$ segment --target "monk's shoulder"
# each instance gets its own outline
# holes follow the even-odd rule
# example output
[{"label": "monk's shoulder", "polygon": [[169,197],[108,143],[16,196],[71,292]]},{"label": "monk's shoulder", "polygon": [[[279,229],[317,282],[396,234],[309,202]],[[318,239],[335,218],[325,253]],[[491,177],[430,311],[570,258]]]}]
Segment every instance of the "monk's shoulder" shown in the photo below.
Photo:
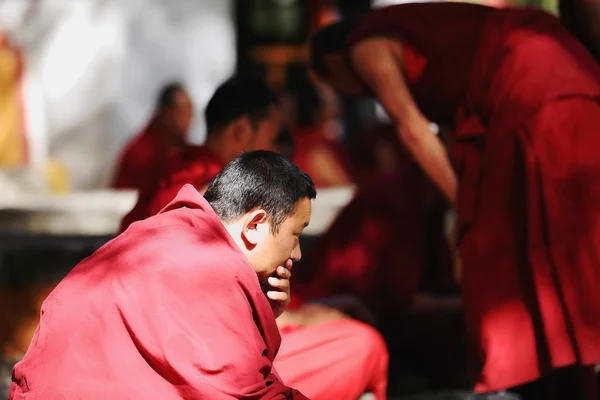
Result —
[{"label": "monk's shoulder", "polygon": [[150,268],[154,268],[162,274],[179,273],[188,274],[191,278],[203,281],[208,280],[222,284],[245,283],[250,282],[256,277],[247,260],[241,252],[231,244],[226,231],[202,226],[190,226],[182,224],[168,224],[161,226],[140,231],[135,239],[135,248],[130,249],[135,259],[144,259],[151,263]]}]

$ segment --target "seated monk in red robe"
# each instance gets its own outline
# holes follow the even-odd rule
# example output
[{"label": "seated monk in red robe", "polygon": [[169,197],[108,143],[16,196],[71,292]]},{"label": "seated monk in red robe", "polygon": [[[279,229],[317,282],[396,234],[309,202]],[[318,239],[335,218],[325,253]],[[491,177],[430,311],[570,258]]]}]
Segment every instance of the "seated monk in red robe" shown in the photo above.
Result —
[{"label": "seated monk in red robe", "polygon": [[171,84],[166,86],[161,90],[153,117],[143,131],[131,140],[120,155],[113,184],[114,189],[141,189],[152,185],[160,171],[166,157],[180,152],[184,147],[193,115],[193,107],[190,99],[184,88],[178,84]]},{"label": "seated monk in red robe", "polygon": [[[386,399],[388,354],[382,336],[373,328],[361,322],[349,318],[334,308],[311,304],[303,305],[303,300],[294,294],[295,302],[294,310],[284,313],[278,320],[282,337],[282,345],[275,364],[277,370],[286,383],[292,385],[314,400],[341,400],[357,398],[366,391],[370,391],[379,399]],[[231,141],[215,140],[213,149],[215,154],[231,154]],[[271,137],[267,122],[263,121],[259,126],[264,130],[263,137]],[[210,106],[207,111],[207,122],[216,120],[208,117],[212,114]],[[348,384],[340,385],[341,379],[347,379]],[[209,181],[215,176],[205,176]],[[236,126],[235,122],[225,126]]]},{"label": "seated monk in red robe", "polygon": [[[462,263],[462,290],[471,365],[476,391],[487,394],[536,382],[540,399],[594,399],[593,366],[600,361],[600,266],[600,166],[596,150],[600,144],[600,67],[588,51],[552,16],[540,10],[523,8],[492,8],[471,4],[445,2],[404,4],[372,10],[360,23],[342,22],[325,28],[314,36],[311,45],[313,72],[342,94],[362,96],[372,94],[378,98],[396,127],[397,137],[453,206],[457,206],[459,235],[457,241]],[[430,120],[453,129],[449,149],[430,129]]]},{"label": "seated monk in red robe", "polygon": [[213,180],[203,198],[192,186],[186,185],[172,202],[157,215],[136,223],[75,267],[43,302],[40,322],[26,355],[14,368],[9,399],[43,398],[47,400],[83,398],[88,399],[308,399],[286,385],[273,366],[281,341],[275,318],[279,316],[290,301],[290,282],[292,266],[301,256],[298,237],[310,221],[312,199],[317,195],[312,180],[284,157],[265,150],[241,154]]},{"label": "seated monk in red robe", "polygon": [[122,220],[120,231],[124,231],[131,223],[154,215],[170,202],[184,184],[189,183],[202,192],[208,184],[225,165],[243,151],[260,150],[270,150],[281,124],[281,113],[277,97],[259,78],[241,77],[232,77],[219,86],[205,108],[205,118],[207,126],[207,134],[206,143],[202,146],[186,146],[182,152],[168,157],[152,184],[141,190],[136,205]]}]

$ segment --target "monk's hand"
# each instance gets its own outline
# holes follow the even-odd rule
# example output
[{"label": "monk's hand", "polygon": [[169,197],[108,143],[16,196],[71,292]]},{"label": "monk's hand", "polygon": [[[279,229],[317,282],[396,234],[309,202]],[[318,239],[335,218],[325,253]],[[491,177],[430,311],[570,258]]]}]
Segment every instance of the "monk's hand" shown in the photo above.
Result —
[{"label": "monk's hand", "polygon": [[266,294],[276,319],[285,311],[291,300],[290,288],[291,270],[293,264],[291,260],[287,260],[284,266],[279,266],[276,271],[277,277],[273,276],[268,278],[268,283],[270,287]]}]

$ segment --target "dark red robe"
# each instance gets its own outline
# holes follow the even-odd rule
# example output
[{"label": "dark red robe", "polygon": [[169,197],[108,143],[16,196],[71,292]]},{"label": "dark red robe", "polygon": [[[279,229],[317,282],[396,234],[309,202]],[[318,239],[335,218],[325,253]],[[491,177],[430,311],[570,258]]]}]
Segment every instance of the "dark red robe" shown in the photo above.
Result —
[{"label": "dark red robe", "polygon": [[42,307],[40,324],[24,359],[15,366],[9,398],[14,400],[36,398],[51,400],[68,398],[103,399],[179,399],[183,398],[230,399],[307,399],[303,395],[283,384],[273,367],[273,361],[279,349],[281,338],[269,303],[262,291],[255,272],[203,197],[192,186],[185,186],[174,201],[158,215],[136,223],[126,232],[111,241],[74,268],[48,297]]},{"label": "dark red robe", "polygon": [[473,370],[477,381],[476,390],[483,392],[502,389],[534,380],[556,368],[572,365],[592,365],[600,361],[600,255],[600,167],[596,150],[600,147],[600,67],[579,42],[565,30],[557,19],[542,11],[533,9],[494,9],[470,4],[427,3],[398,5],[373,11],[352,35],[349,46],[367,37],[394,36],[418,50],[427,63],[421,75],[407,80],[420,109],[432,120],[457,129],[452,154],[459,179],[458,208],[460,235],[458,244],[463,264],[463,295]]},{"label": "dark red robe", "polygon": [[398,140],[395,126],[391,124],[379,124],[370,128],[353,140],[352,146],[349,149],[350,157],[352,161],[354,181],[357,186],[369,185],[374,177],[392,173],[405,167],[407,163],[414,164],[413,160]]},{"label": "dark red robe", "polygon": [[175,158],[167,164],[157,192],[153,196],[148,209],[148,216],[156,214],[173,199],[184,184],[190,184],[198,190],[202,189],[209,184],[224,167],[224,164],[218,154],[205,146],[189,146],[186,150],[183,157],[179,158]]},{"label": "dark red robe", "polygon": [[156,122],[152,120],[141,132],[128,143],[120,155],[113,184],[113,187],[117,189],[141,189],[152,185],[152,181],[156,179],[162,164],[169,153],[170,147],[165,135],[160,132]]},{"label": "dark red robe", "polygon": [[156,214],[164,207],[173,200],[183,185],[188,183],[200,190],[212,180],[224,166],[220,158],[216,153],[205,146],[187,146],[182,152],[172,154],[163,162],[160,173],[155,174],[154,180],[139,191],[138,199],[134,207],[122,220],[120,229],[121,233],[133,222],[144,219]]},{"label": "dark red robe", "polygon": [[294,286],[296,293],[305,298],[316,298],[350,294],[361,299],[372,311],[383,318],[405,311],[418,291],[444,292],[455,288],[452,257],[444,231],[444,212],[447,204],[410,158],[405,158],[405,166],[393,174],[377,177],[371,176],[371,182],[362,186],[349,204],[340,212],[331,226],[314,244],[310,254],[294,274]]}]

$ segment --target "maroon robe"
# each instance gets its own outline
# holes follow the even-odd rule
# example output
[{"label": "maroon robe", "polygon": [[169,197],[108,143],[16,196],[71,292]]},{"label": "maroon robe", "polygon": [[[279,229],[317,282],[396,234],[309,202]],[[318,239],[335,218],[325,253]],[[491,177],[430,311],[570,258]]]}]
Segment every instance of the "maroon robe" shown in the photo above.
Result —
[{"label": "maroon robe", "polygon": [[563,28],[557,19],[542,11],[531,9],[494,9],[470,4],[427,3],[394,6],[373,11],[353,33],[349,46],[367,37],[396,36],[420,52],[427,63],[421,74],[408,80],[409,87],[418,105],[429,119],[456,128],[452,154],[459,178],[458,209],[460,236],[458,244],[463,264],[463,295],[473,371],[479,392],[499,390],[534,380],[557,368],[573,365],[592,365],[600,361],[600,254],[600,167],[597,151],[600,146],[600,67],[582,45]]},{"label": "maroon robe", "polygon": [[205,146],[190,146],[185,147],[182,151],[170,154],[159,165],[161,170],[152,174],[151,178],[144,187],[139,190],[138,199],[132,210],[123,217],[120,227],[119,232],[126,230],[133,222],[145,219],[156,214],[175,198],[182,186],[189,183],[199,190],[208,184],[224,166],[219,156],[214,152]]},{"label": "maroon robe", "polygon": [[117,189],[142,189],[148,186],[152,185],[152,181],[156,179],[156,175],[160,172],[160,167],[169,152],[170,147],[165,135],[160,132],[156,122],[153,119],[141,132],[128,143],[120,155],[113,184],[113,187]]},{"label": "maroon robe", "polygon": [[331,226],[314,245],[306,260],[294,273],[294,292],[304,298],[316,298],[350,294],[361,299],[368,308],[383,318],[406,311],[417,291],[445,292],[456,288],[453,276],[453,262],[444,231],[444,214],[446,203],[410,159],[406,158],[403,168],[389,175],[370,178],[371,182],[363,185],[353,199],[339,214]]},{"label": "maroon robe", "polygon": [[185,186],[174,201],[157,216],[135,223],[124,233],[111,241],[74,268],[48,297],[42,306],[40,323],[25,358],[15,366],[9,399],[35,398],[51,400],[68,398],[103,399],[173,399],[190,398],[225,399],[307,399],[302,394],[288,387],[281,381],[273,367],[273,361],[278,351],[281,339],[269,302],[261,290],[257,276],[210,206],[193,187]]}]

